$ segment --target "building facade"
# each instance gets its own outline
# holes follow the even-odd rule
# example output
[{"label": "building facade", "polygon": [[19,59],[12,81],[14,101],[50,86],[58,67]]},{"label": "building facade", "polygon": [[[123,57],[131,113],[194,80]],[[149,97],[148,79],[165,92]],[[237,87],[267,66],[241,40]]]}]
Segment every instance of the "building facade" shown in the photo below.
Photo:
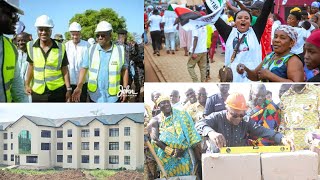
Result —
[{"label": "building facade", "polygon": [[17,165],[47,167],[77,168],[92,169],[113,169],[124,168],[133,170],[143,167],[143,120],[144,122],[143,113],[135,113],[131,114],[127,114],[107,115],[75,118],[53,119],[44,118],[29,116],[23,116],[16,121],[11,123],[0,123],[0,164],[11,165]]}]

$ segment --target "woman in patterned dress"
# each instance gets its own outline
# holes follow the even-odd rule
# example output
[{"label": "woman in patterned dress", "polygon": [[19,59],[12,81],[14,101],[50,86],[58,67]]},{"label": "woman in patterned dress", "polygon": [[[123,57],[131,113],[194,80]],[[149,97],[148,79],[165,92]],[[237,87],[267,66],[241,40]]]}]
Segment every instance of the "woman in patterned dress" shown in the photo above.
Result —
[{"label": "woman in patterned dress", "polygon": [[303,64],[298,56],[290,52],[291,49],[294,45],[297,40],[297,34],[295,30],[291,27],[286,25],[281,25],[276,29],[273,41],[273,45],[274,51],[269,54],[265,58],[256,69],[252,70],[248,68],[243,64],[238,64],[237,69],[238,73],[248,77],[251,80],[256,81],[260,80],[266,82],[304,82],[304,75]]}]

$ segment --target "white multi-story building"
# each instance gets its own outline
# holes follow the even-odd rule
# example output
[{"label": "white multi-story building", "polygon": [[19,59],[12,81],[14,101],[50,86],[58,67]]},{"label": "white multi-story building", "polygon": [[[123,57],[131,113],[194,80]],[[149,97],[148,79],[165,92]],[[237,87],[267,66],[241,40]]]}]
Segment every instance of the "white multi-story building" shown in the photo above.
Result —
[{"label": "white multi-story building", "polygon": [[7,123],[0,123],[0,164],[11,165],[28,165],[46,167],[81,168],[90,169],[117,169],[122,167],[132,170],[143,167],[143,159],[144,154],[143,147],[143,124],[144,120],[143,113],[132,113],[130,114],[117,114],[74,118],[52,119],[29,116],[23,116],[14,122]]}]

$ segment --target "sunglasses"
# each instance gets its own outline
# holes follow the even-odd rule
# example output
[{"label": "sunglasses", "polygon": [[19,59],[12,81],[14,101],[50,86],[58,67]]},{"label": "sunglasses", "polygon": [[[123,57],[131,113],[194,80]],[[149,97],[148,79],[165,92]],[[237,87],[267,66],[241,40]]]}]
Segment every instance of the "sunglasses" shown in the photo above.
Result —
[{"label": "sunglasses", "polygon": [[237,114],[232,112],[228,110],[228,111],[233,118],[242,118],[246,115],[244,114]]},{"label": "sunglasses", "polygon": [[38,28],[39,33],[40,32],[44,32],[42,31],[46,32],[49,32],[50,30],[50,28]]},{"label": "sunglasses", "polygon": [[96,38],[100,38],[100,36],[103,38],[107,37],[105,36],[110,36],[111,32],[107,32],[103,34],[96,34]]}]

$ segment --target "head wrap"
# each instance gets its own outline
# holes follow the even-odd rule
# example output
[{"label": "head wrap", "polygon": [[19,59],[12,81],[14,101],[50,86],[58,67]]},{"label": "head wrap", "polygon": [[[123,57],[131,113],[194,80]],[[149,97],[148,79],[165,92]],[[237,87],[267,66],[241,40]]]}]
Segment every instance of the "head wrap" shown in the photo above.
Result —
[{"label": "head wrap", "polygon": [[316,30],[312,32],[310,36],[306,39],[306,43],[307,42],[316,46],[320,48],[320,30]]},{"label": "head wrap", "polygon": [[319,3],[315,1],[313,3],[312,1],[311,7],[314,7],[319,8]]},{"label": "head wrap", "polygon": [[301,12],[301,9],[299,7],[295,7],[291,9],[290,12],[291,13],[292,12],[296,12],[294,11],[298,12]]},{"label": "head wrap", "polygon": [[159,106],[159,105],[162,101],[166,101],[166,100],[170,101],[170,98],[167,96],[163,96],[163,95],[159,97],[156,102],[156,105]]},{"label": "head wrap", "polygon": [[276,30],[276,31],[279,30],[286,32],[289,37],[294,41],[297,42],[298,34],[293,27],[286,25],[280,25]]}]

